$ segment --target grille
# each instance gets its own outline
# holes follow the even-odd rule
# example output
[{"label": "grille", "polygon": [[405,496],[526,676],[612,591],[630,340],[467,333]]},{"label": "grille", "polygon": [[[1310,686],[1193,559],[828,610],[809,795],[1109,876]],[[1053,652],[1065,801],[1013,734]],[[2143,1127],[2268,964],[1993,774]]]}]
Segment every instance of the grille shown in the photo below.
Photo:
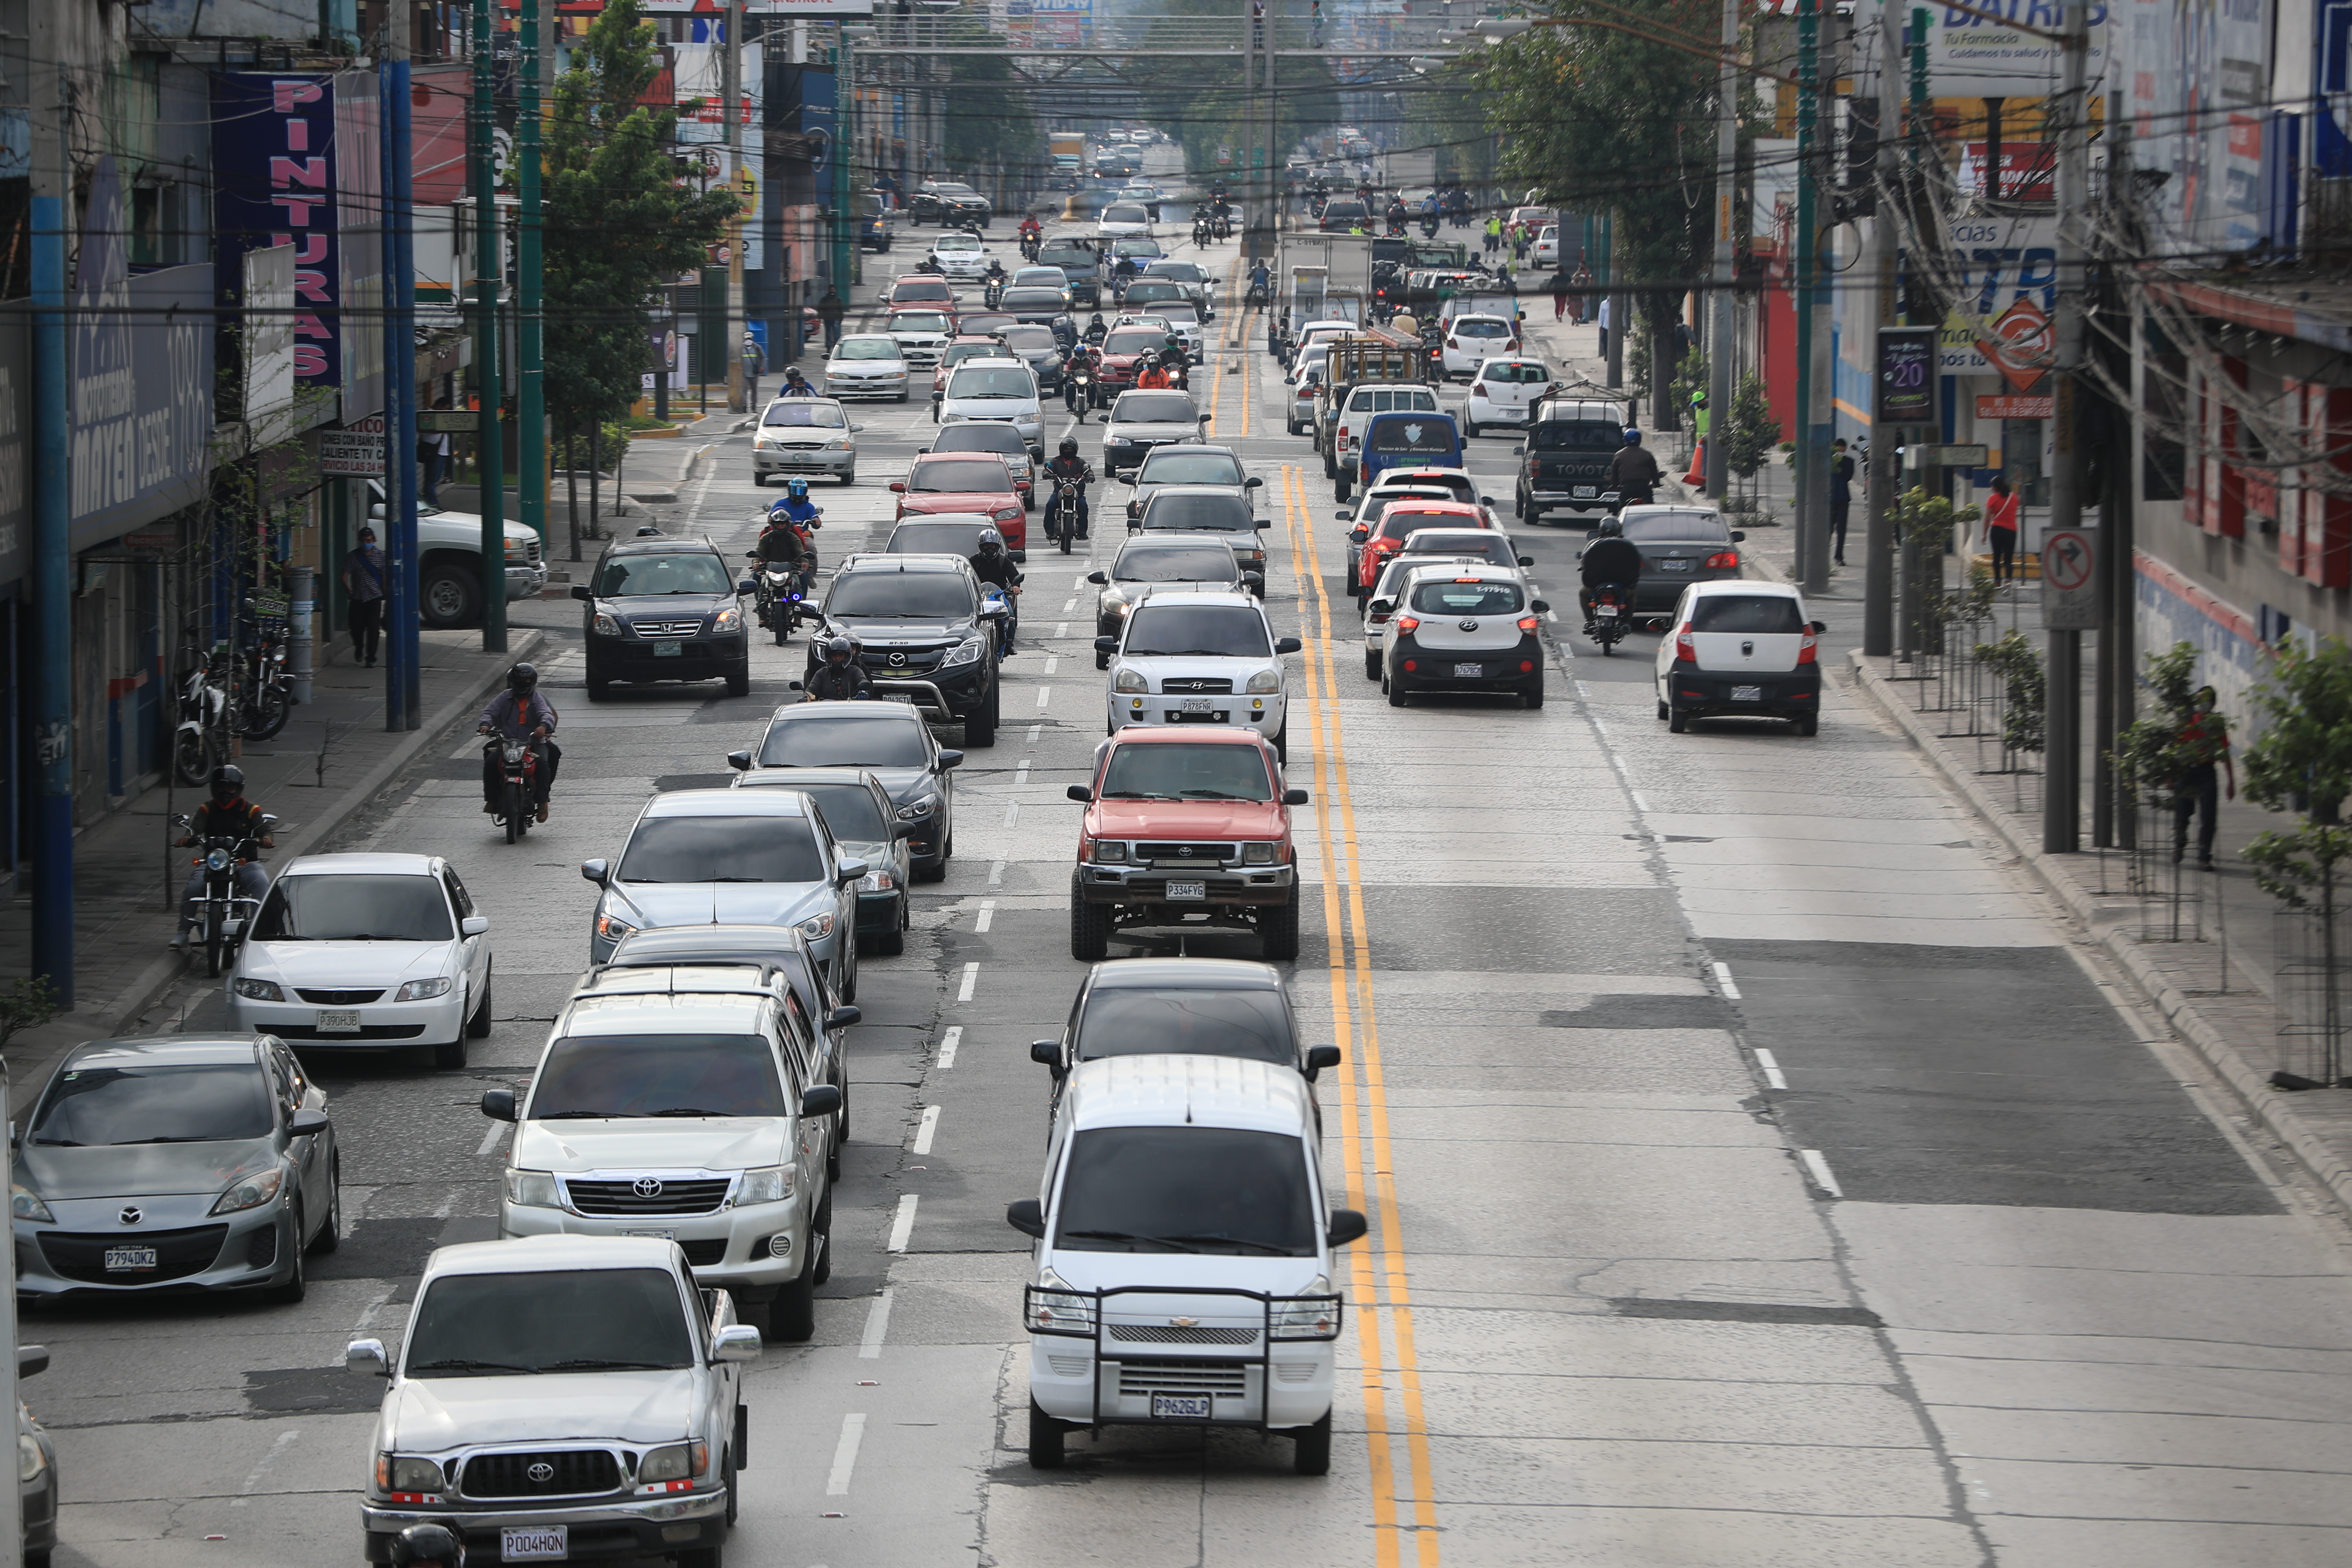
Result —
[{"label": "grille", "polygon": [[861,652],[861,664],[869,670],[887,674],[930,669],[936,667],[946,650],[942,648],[908,648],[867,649]]},{"label": "grille", "polygon": [[1214,678],[1180,678],[1162,681],[1161,694],[1171,696],[1183,696],[1214,694],[1229,694],[1234,690],[1231,679]]},{"label": "grille", "polygon": [[1276,1374],[1278,1381],[1288,1383],[1307,1383],[1313,1381],[1318,1370],[1314,1363],[1303,1361],[1283,1361],[1275,1363]]},{"label": "grille", "polygon": [[[43,1232],[37,1237],[49,1268],[63,1278],[95,1283],[150,1283],[188,1278],[214,1265],[229,1227],[224,1224],[176,1230],[143,1232],[127,1228],[121,1232],[89,1233]],[[151,1246],[157,1249],[157,1267],[151,1270],[106,1270],[103,1258],[108,1247],[126,1245]]]},{"label": "grille", "polygon": [[631,624],[637,636],[647,637],[677,637],[694,636],[701,630],[704,622],[699,618],[680,620],[640,619]]},{"label": "grille", "polygon": [[278,1256],[278,1233],[274,1224],[250,1233],[245,1260],[248,1267],[257,1268],[274,1266]]},{"label": "grille", "polygon": [[[647,1177],[618,1180],[567,1180],[565,1184],[572,1204],[583,1215],[618,1217],[709,1214],[719,1208],[729,1192],[731,1178],[672,1180]],[[657,1190],[643,1194],[635,1189],[638,1179],[654,1184]]]},{"label": "grille", "polygon": [[380,989],[362,990],[298,988],[298,995],[306,1002],[329,1005],[352,1005],[377,1002],[384,993]]},{"label": "grille", "polygon": [[1118,1392],[1120,1398],[1144,1398],[1154,1393],[1206,1394],[1225,1397],[1240,1397],[1246,1394],[1248,1363],[1209,1360],[1157,1360],[1129,1359],[1119,1363]]},{"label": "grille", "polygon": [[1136,858],[1142,860],[1189,859],[1210,863],[1233,858],[1237,852],[1232,844],[1210,843],[1140,842],[1134,847]]},{"label": "grille", "polygon": [[1084,1375],[1088,1372],[1091,1364],[1087,1357],[1050,1355],[1046,1358],[1051,1370],[1056,1376],[1072,1377]]},{"label": "grille", "polygon": [[314,1040],[323,1042],[391,1041],[415,1038],[425,1033],[425,1025],[403,1026],[363,1026],[356,1031],[345,1030],[322,1031],[310,1025],[273,1025],[268,1032],[285,1040]]},{"label": "grille", "polygon": [[727,1244],[726,1237],[686,1240],[679,1243],[687,1261],[693,1268],[707,1268],[718,1266],[724,1261]]},{"label": "grille", "polygon": [[[530,1498],[597,1494],[614,1491],[621,1486],[620,1468],[612,1452],[600,1450],[478,1454],[465,1462],[458,1489],[463,1495],[476,1499]],[[548,1473],[544,1481],[532,1479],[531,1470],[543,1465]]]},{"label": "grille", "polygon": [[1116,1342],[1134,1343],[1177,1343],[1240,1345],[1255,1343],[1259,1331],[1250,1328],[1217,1328],[1115,1323],[1108,1326],[1109,1337]]}]

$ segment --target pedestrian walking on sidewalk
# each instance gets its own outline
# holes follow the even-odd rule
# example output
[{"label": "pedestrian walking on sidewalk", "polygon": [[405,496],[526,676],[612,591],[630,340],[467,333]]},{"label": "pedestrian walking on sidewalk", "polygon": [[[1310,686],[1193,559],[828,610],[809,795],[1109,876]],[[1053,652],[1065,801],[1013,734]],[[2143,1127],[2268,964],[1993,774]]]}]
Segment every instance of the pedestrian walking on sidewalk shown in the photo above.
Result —
[{"label": "pedestrian walking on sidewalk", "polygon": [[1484,235],[1484,253],[1490,256],[1497,253],[1500,247],[1502,233],[1502,223],[1498,216],[1490,216],[1486,222]]},{"label": "pedestrian walking on sidewalk", "polygon": [[828,353],[838,344],[846,309],[845,304],[833,286],[829,286],[818,303],[817,311],[824,327],[825,347]]},{"label": "pedestrian walking on sidewalk", "polygon": [[1843,565],[1852,498],[1850,486],[1856,471],[1856,465],[1843,438],[1833,441],[1829,474],[1830,524],[1833,545],[1833,563]]},{"label": "pedestrian walking on sidewalk", "polygon": [[1550,290],[1555,309],[1555,322],[1565,320],[1570,299],[1570,281],[1566,272],[1555,272]]},{"label": "pedestrian walking on sidewalk", "polygon": [[[438,507],[437,486],[448,476],[452,455],[452,440],[447,431],[433,431],[421,434],[418,444],[418,457],[420,464],[420,490],[424,500],[430,505]],[[450,401],[446,395],[436,399],[432,407],[436,412],[450,412]]]},{"label": "pedestrian walking on sidewalk", "polygon": [[2210,684],[2194,692],[2176,744],[2187,765],[2173,791],[2176,819],[2173,859],[2177,864],[2184,858],[2190,818],[2201,813],[2199,827],[2199,865],[2211,869],[2221,780],[2216,771],[2227,773],[2227,797],[2234,800],[2235,784],[2226,719],[2217,712],[2218,694]]},{"label": "pedestrian walking on sidewalk", "polygon": [[1986,532],[1992,558],[1992,574],[1996,584],[2016,579],[2015,551],[2019,530],[2019,501],[2004,474],[1994,479],[1985,511]]},{"label": "pedestrian walking on sidewalk", "polygon": [[363,526],[359,530],[356,547],[345,555],[342,576],[350,610],[349,619],[354,656],[366,668],[376,666],[386,597],[385,559],[372,528]]},{"label": "pedestrian walking on sidewalk", "polygon": [[1604,296],[1599,303],[1597,314],[1599,335],[1598,355],[1605,361],[1610,352],[1610,335],[1612,314],[1610,299]]}]

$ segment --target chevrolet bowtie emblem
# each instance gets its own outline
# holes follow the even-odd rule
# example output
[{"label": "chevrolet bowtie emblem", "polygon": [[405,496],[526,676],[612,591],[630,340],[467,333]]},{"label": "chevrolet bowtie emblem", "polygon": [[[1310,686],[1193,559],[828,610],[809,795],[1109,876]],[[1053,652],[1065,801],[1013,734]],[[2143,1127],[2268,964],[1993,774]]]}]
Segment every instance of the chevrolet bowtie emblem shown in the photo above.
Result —
[{"label": "chevrolet bowtie emblem", "polygon": [[1199,1319],[1189,1317],[1174,1317],[1170,1320],[1171,1326],[1188,1328],[1198,1326]]}]

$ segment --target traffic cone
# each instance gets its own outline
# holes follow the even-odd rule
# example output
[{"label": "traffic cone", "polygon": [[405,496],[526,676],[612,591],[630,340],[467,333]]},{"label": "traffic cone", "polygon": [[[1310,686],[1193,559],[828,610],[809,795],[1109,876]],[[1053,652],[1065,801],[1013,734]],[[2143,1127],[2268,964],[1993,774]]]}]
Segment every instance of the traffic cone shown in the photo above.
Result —
[{"label": "traffic cone", "polygon": [[1705,460],[1706,438],[1702,437],[1694,444],[1694,453],[1689,470],[1683,478],[1682,481],[1685,485],[1696,487],[1704,485],[1705,479]]}]

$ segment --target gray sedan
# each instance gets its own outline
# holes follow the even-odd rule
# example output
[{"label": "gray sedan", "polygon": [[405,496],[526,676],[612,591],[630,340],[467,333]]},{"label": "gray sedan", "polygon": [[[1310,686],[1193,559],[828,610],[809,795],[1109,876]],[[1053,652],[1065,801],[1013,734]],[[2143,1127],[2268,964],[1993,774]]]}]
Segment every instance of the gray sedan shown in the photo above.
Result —
[{"label": "gray sedan", "polygon": [[96,1040],[75,1047],[58,1065],[34,1107],[14,1157],[12,1209],[20,1296],[41,1300],[72,1296],[261,1288],[278,1303],[299,1302],[306,1290],[305,1253],[334,1250],[340,1237],[339,1154],[324,1097],[287,1047],[271,1036],[192,1036]]},{"label": "gray sedan", "polygon": [[1662,505],[1625,507],[1622,513],[1625,538],[1638,546],[1643,558],[1643,570],[1634,592],[1633,613],[1645,617],[1670,613],[1689,583],[1738,578],[1741,574],[1740,552],[1735,547],[1745,538],[1744,532],[1729,530],[1720,513],[1709,508]]}]

